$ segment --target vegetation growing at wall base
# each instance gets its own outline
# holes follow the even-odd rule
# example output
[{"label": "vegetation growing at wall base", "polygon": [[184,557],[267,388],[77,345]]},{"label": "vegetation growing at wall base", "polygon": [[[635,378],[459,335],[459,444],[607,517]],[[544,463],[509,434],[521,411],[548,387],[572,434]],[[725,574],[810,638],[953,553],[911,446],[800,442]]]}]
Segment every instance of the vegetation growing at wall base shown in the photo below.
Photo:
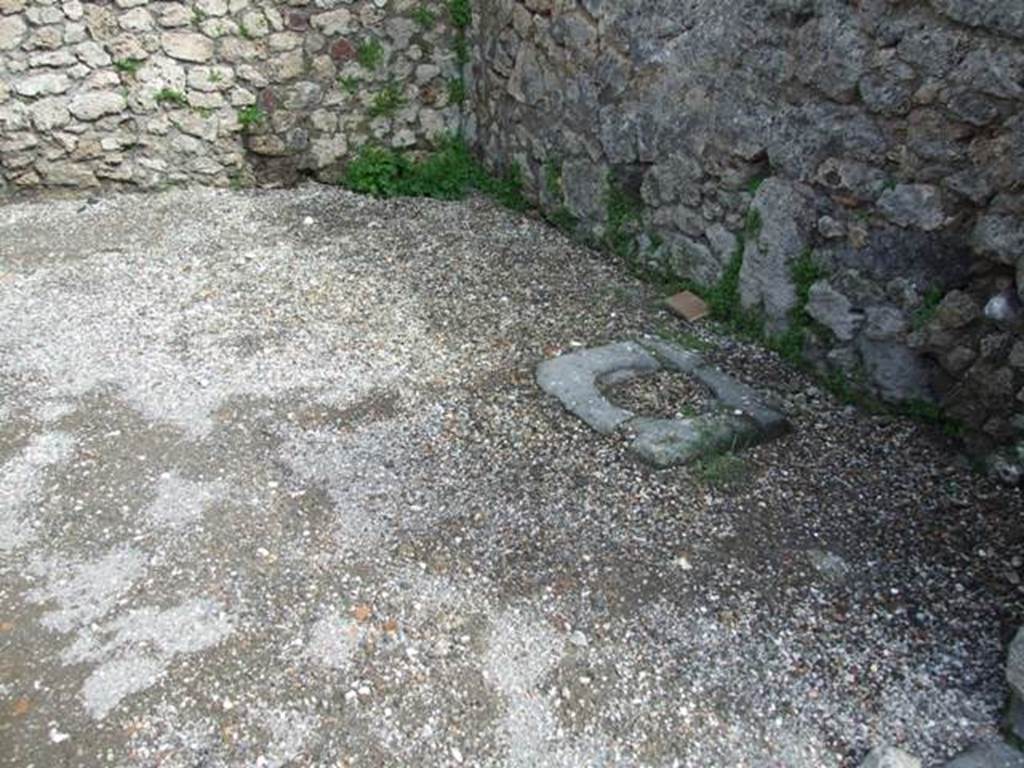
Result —
[{"label": "vegetation growing at wall base", "polygon": [[[606,202],[608,223],[603,246],[621,259],[635,276],[656,287],[665,296],[687,289],[703,297],[711,308],[711,317],[736,337],[763,345],[776,352],[789,363],[814,376],[818,382],[839,400],[873,413],[894,413],[938,428],[951,437],[963,434],[963,425],[946,414],[940,405],[922,400],[913,400],[897,404],[884,403],[869,393],[861,371],[850,375],[835,367],[824,374],[806,357],[807,340],[813,334],[826,337],[830,332],[814,322],[807,312],[811,286],[826,275],[816,263],[810,250],[803,252],[790,264],[790,274],[797,300],[787,317],[787,330],[780,334],[769,334],[763,314],[754,309],[743,308],[740,297],[739,284],[746,244],[758,237],[762,225],[759,210],[750,208],[743,232],[739,233],[735,250],[718,281],[710,286],[678,277],[652,257],[661,245],[656,238],[648,237],[650,244],[646,250],[639,245],[642,228],[640,200],[628,193],[610,176]],[[923,312],[933,312],[941,293],[928,293]]]},{"label": "vegetation growing at wall base", "polygon": [[522,193],[522,184],[518,168],[514,166],[501,176],[491,175],[473,155],[461,137],[447,137],[435,152],[417,159],[406,153],[382,147],[365,146],[347,166],[341,181],[342,185],[353,191],[385,198],[408,196],[450,200],[463,199],[473,191],[479,191],[516,210],[525,210],[528,205]]}]

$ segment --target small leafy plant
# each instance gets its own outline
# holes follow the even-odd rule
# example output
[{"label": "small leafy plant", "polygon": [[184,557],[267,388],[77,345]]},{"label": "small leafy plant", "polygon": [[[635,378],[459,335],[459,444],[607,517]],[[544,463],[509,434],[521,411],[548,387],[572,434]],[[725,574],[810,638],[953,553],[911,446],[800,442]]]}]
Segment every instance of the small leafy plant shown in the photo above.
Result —
[{"label": "small leafy plant", "polygon": [[243,130],[247,131],[263,122],[268,115],[257,105],[250,105],[240,109],[237,114],[238,121]]},{"label": "small leafy plant", "polygon": [[169,104],[175,106],[187,106],[188,102],[186,95],[180,91],[167,87],[163,87],[153,96],[157,104]]},{"label": "small leafy plant", "polygon": [[522,195],[522,186],[518,168],[514,167],[501,176],[490,175],[473,156],[461,137],[449,137],[443,141],[436,151],[418,160],[394,150],[370,145],[364,146],[355,159],[347,164],[341,183],[350,190],[380,197],[411,196],[450,200],[462,199],[472,191],[477,190],[489,195],[510,208],[523,211],[527,204]]},{"label": "small leafy plant", "polygon": [[376,95],[368,110],[368,114],[372,117],[390,116],[396,112],[406,102],[400,86],[393,82],[388,82]]},{"label": "small leafy plant", "polygon": [[142,60],[131,58],[124,58],[113,61],[113,64],[116,70],[129,76],[134,76],[139,70],[143,64]]},{"label": "small leafy plant", "polygon": [[925,292],[922,303],[913,313],[912,318],[912,325],[915,330],[919,330],[929,324],[936,314],[943,297],[943,290],[938,286],[931,286]]},{"label": "small leafy plant", "polygon": [[464,103],[466,96],[466,89],[464,81],[460,78],[454,78],[449,81],[448,86],[449,101],[454,104],[460,104]]},{"label": "small leafy plant", "polygon": [[425,30],[429,30],[433,29],[437,20],[437,14],[425,4],[420,4],[412,13],[412,19]]},{"label": "small leafy plant", "polygon": [[352,95],[357,93],[361,82],[357,77],[350,75],[337,80],[339,85],[347,94]]},{"label": "small leafy plant", "polygon": [[447,0],[448,13],[455,31],[453,46],[458,64],[463,65],[469,61],[469,54],[466,34],[472,19],[472,12],[470,0]]},{"label": "small leafy plant", "polygon": [[378,40],[371,38],[360,43],[357,48],[356,54],[356,58],[360,65],[366,69],[372,71],[376,69],[383,60],[384,50],[382,45]]}]

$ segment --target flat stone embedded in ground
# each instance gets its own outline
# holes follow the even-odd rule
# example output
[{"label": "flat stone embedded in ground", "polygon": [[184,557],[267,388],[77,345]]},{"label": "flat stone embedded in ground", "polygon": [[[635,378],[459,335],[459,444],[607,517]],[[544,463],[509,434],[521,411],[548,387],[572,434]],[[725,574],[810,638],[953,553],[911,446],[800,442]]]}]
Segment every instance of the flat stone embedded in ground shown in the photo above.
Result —
[{"label": "flat stone embedded in ground", "polygon": [[[606,434],[622,429],[630,435],[632,452],[655,467],[664,468],[688,463],[694,460],[728,452],[780,436],[789,428],[784,415],[766,405],[754,390],[704,362],[699,355],[662,340],[645,339],[638,343],[624,342],[576,352],[543,362],[537,367],[536,379],[541,388],[558,399],[568,410],[597,431]],[[688,418],[653,418],[621,408],[600,391],[599,384],[621,381],[625,377],[647,374],[660,369],[672,371],[681,376],[692,376],[713,393],[714,407],[711,412]]]}]

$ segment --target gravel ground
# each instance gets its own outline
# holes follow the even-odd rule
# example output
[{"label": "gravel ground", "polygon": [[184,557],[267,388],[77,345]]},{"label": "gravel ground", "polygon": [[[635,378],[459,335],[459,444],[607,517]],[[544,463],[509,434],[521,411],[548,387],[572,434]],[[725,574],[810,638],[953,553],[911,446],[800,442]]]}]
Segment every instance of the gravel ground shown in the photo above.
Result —
[{"label": "gravel ground", "polygon": [[[532,218],[503,211],[488,202],[374,201],[326,187],[267,192],[175,191],[148,196],[9,202],[0,211],[0,763],[19,766],[443,766],[853,766],[874,743],[894,743],[933,763],[995,730],[1004,699],[1003,652],[1012,628],[1022,621],[1022,497],[971,474],[940,435],[903,419],[859,413],[838,404],[772,354],[702,329],[696,332],[714,363],[785,405],[795,429],[789,436],[746,452],[743,481],[716,490],[696,468],[656,472],[632,460],[622,439],[593,433],[535,387],[533,366],[561,350],[682,329],[643,284]],[[640,387],[632,395],[659,408],[665,398]]]}]

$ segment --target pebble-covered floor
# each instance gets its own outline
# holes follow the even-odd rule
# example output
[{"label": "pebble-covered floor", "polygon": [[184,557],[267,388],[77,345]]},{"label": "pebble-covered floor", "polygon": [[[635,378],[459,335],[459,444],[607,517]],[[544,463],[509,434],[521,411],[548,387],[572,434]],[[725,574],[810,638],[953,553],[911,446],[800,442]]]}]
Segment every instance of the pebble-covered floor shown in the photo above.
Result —
[{"label": "pebble-covered floor", "polygon": [[[933,763],[994,731],[1006,694],[1002,668],[1005,643],[1022,619],[1022,497],[971,473],[938,433],[901,418],[860,413],[838,403],[772,354],[703,329],[690,333],[660,308],[659,297],[606,258],[574,245],[540,222],[484,202],[372,201],[330,187],[267,192],[174,191],[143,197],[7,202],[0,216],[0,764],[47,766],[690,766],[818,768],[854,765],[876,743],[899,745]],[[534,368],[546,356],[659,333],[697,346],[712,363],[786,408],[793,431],[730,462],[654,471],[633,458],[623,437],[596,434],[536,387]]]}]

